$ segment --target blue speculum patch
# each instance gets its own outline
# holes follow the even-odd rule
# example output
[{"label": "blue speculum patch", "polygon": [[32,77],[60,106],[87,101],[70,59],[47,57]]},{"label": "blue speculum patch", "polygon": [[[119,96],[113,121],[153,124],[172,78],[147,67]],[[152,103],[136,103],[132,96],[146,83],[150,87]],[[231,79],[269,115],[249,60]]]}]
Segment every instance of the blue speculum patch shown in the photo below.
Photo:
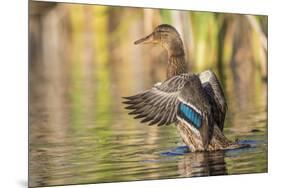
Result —
[{"label": "blue speculum patch", "polygon": [[195,127],[198,129],[201,127],[202,119],[202,118],[199,113],[198,113],[191,107],[183,103],[180,103],[179,108],[179,113],[181,118],[182,118],[193,125]]}]

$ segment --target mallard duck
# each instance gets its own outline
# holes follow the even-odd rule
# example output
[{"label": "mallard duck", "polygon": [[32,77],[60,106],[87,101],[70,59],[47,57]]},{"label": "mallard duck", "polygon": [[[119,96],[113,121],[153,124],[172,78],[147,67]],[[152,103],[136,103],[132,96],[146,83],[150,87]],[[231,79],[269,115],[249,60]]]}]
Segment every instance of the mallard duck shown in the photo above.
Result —
[{"label": "mallard duck", "polygon": [[152,88],[129,97],[124,97],[125,101],[123,101],[126,105],[126,109],[130,110],[129,114],[135,116],[134,119],[141,119],[141,123],[148,123],[148,125],[156,125],[160,126],[165,125],[175,124],[183,141],[188,147],[191,152],[200,151],[208,151],[230,149],[241,147],[240,145],[227,139],[223,133],[224,122],[227,109],[227,105],[222,88],[215,74],[210,70],[197,74],[192,73],[187,71],[187,67],[183,43],[179,34],[175,28],[167,24],[163,24],[156,27],[152,33],[147,36],[136,41],[135,44],[144,44],[151,43],[160,45],[165,48],[168,54],[167,78],[164,82],[155,84]]}]

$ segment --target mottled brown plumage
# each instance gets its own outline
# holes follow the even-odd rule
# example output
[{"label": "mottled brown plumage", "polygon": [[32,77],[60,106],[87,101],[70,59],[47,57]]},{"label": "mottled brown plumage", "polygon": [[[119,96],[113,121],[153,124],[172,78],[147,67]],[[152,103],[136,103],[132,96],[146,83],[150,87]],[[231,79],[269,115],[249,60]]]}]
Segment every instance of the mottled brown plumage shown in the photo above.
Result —
[{"label": "mottled brown plumage", "polygon": [[188,73],[187,68],[184,51],[183,44],[179,34],[171,25],[164,24],[159,26],[149,35],[135,42],[135,44],[146,43],[154,43],[159,44],[167,50],[168,55],[167,76],[167,80],[162,83],[154,85],[151,89],[145,91],[130,97],[125,97],[126,109],[130,110],[129,114],[135,116],[134,119],[141,119],[141,123],[148,123],[148,125],[156,125],[160,126],[175,123],[184,142],[192,151],[203,151],[207,150],[211,151],[216,150],[237,148],[242,146],[228,140],[223,134],[223,128],[227,107],[223,91],[215,74],[209,70],[198,74]]}]

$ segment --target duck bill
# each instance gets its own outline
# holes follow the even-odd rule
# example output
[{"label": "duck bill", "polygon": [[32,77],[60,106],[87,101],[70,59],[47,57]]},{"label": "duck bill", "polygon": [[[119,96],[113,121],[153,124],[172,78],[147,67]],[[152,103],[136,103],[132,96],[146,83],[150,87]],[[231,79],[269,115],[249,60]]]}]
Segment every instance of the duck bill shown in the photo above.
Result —
[{"label": "duck bill", "polygon": [[153,33],[151,33],[151,34],[134,42],[135,45],[142,44],[152,43],[154,41],[153,38]]}]

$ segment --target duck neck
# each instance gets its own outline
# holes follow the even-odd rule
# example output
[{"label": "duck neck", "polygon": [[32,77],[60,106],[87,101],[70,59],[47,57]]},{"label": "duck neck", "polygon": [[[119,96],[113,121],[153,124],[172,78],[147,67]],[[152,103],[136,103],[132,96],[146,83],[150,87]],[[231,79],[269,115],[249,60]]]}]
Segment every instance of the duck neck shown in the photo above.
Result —
[{"label": "duck neck", "polygon": [[169,56],[167,71],[167,79],[168,79],[174,76],[188,72],[187,71],[187,65],[185,59],[185,55],[183,51],[182,49],[182,53],[174,55],[172,54],[171,56],[168,52]]}]

